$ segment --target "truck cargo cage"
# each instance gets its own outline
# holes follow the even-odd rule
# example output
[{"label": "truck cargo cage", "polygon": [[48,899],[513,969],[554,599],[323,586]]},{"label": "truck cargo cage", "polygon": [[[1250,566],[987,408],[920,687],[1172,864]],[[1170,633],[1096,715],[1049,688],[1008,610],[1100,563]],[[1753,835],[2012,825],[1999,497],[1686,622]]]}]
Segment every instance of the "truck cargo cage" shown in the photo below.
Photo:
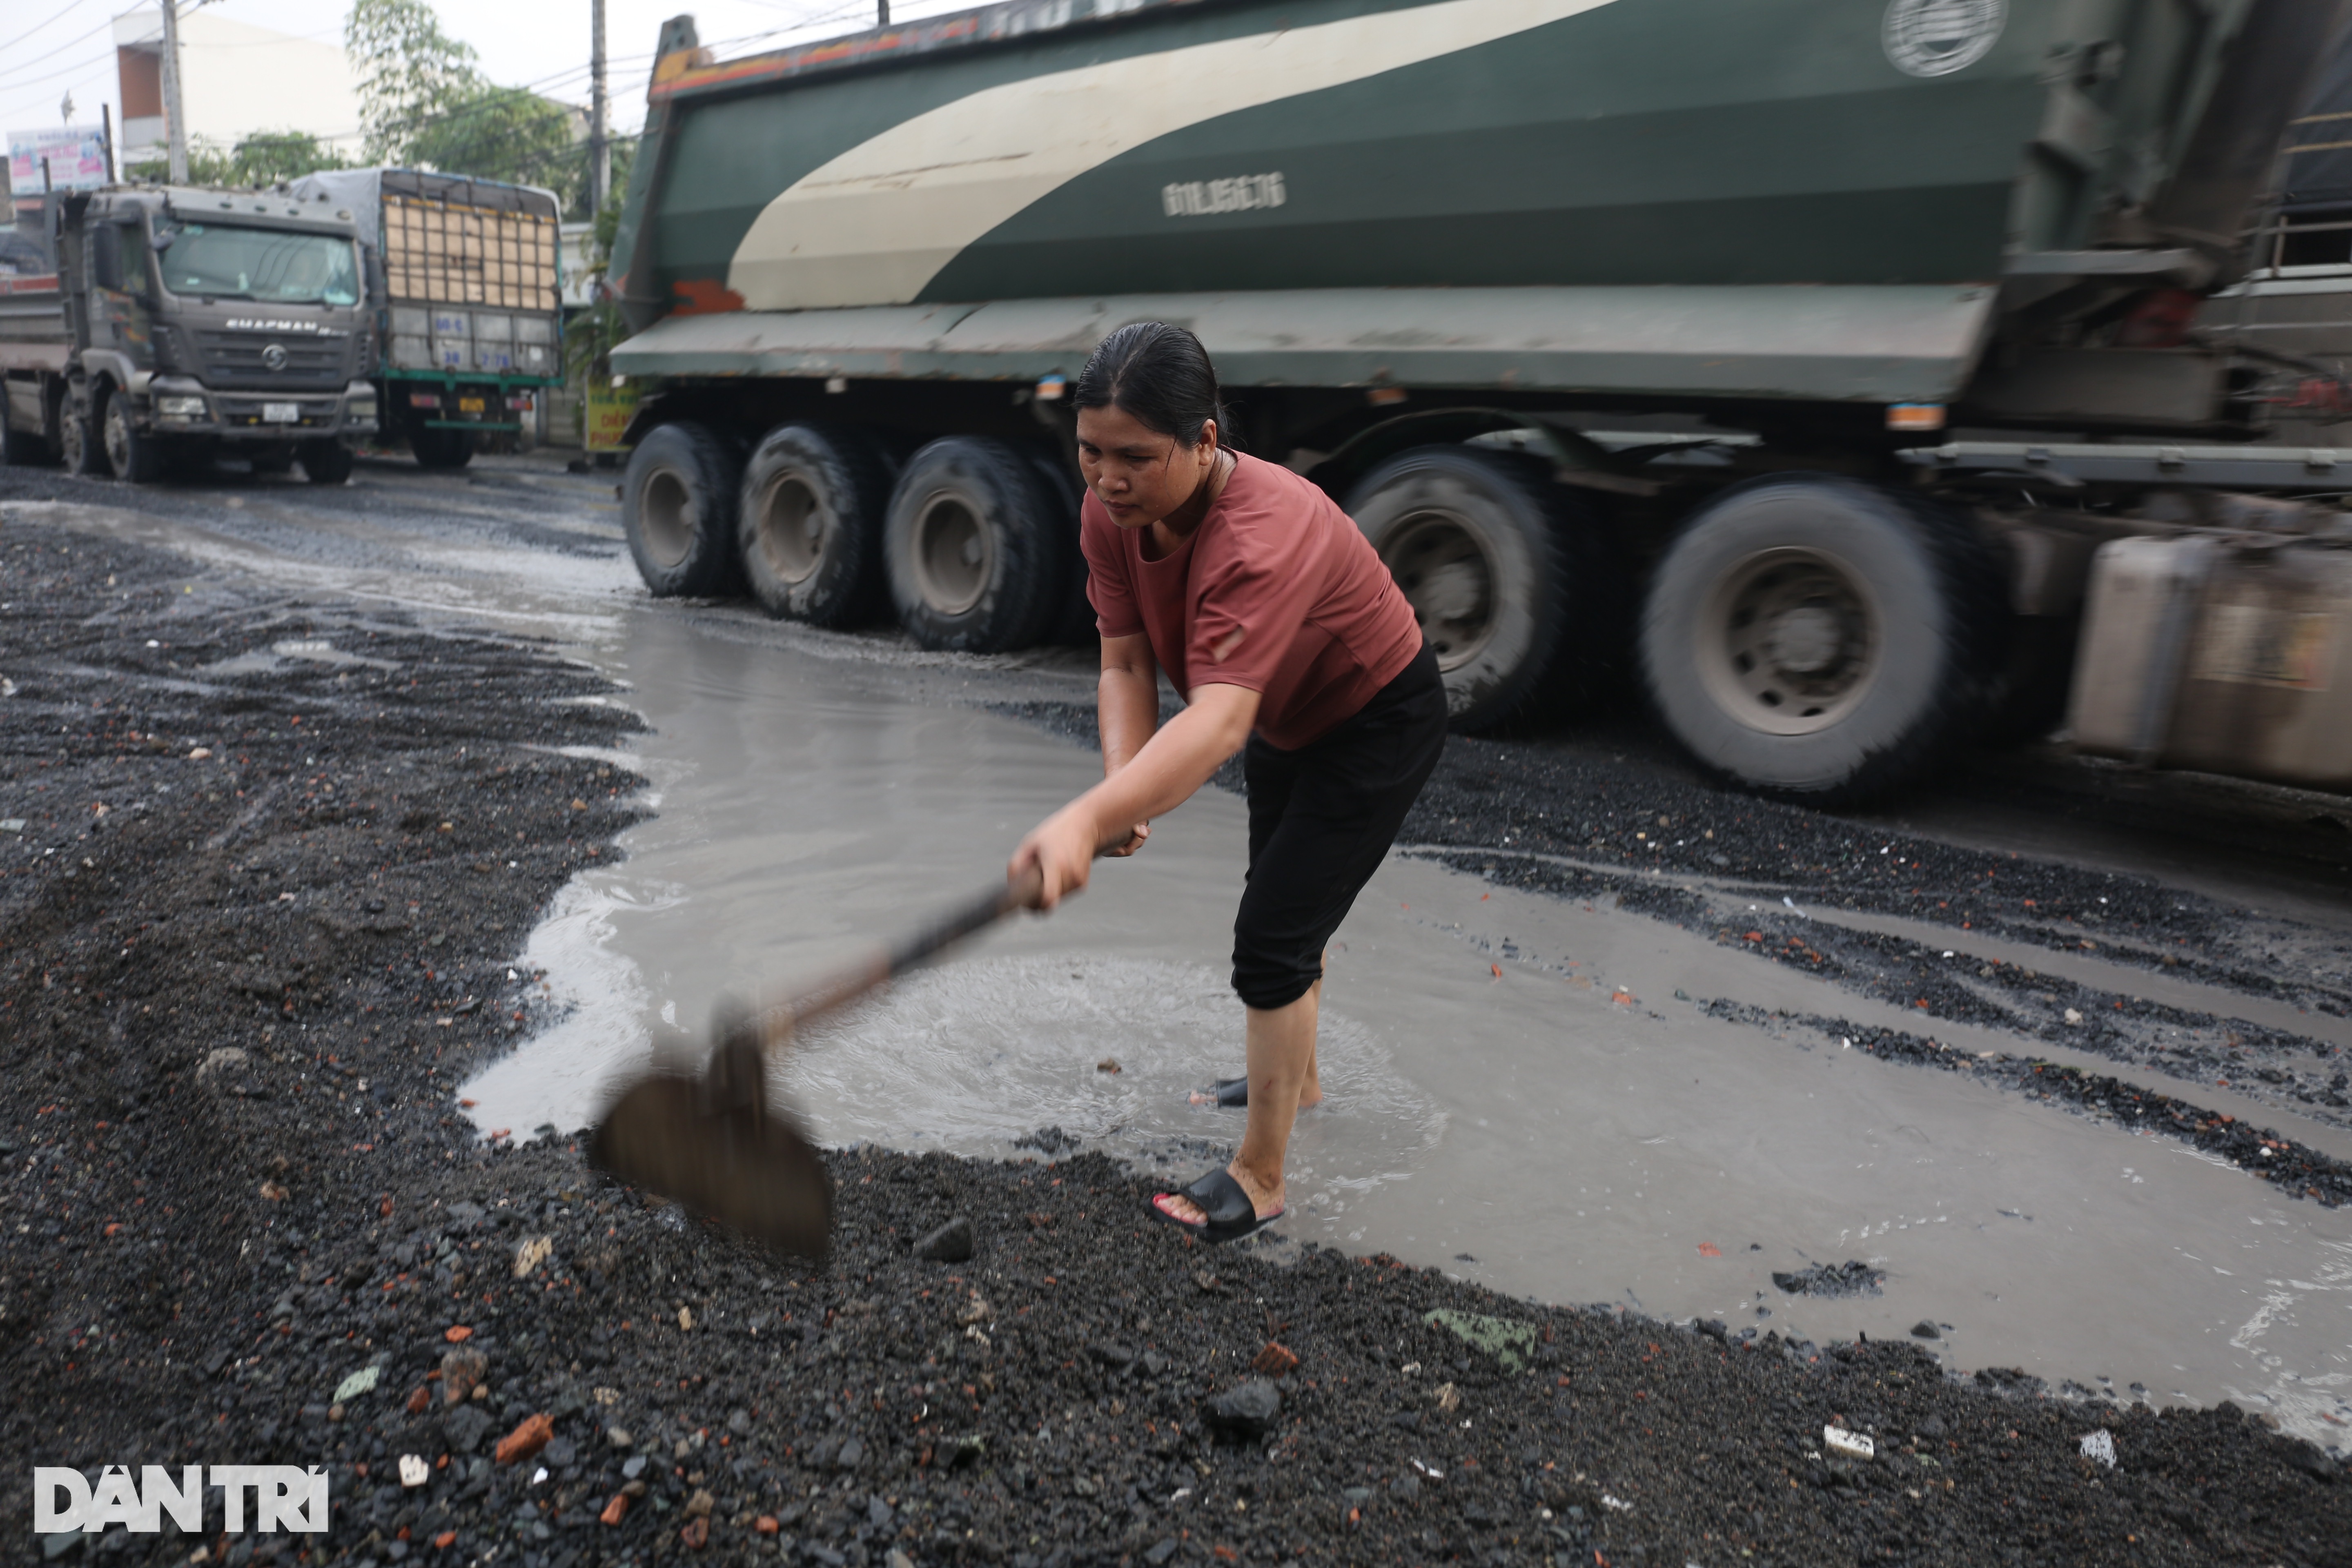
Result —
[{"label": "truck cargo cage", "polygon": [[535,212],[497,210],[389,193],[385,196],[383,249],[387,281],[394,297],[436,303],[480,305],[509,310],[551,310],[559,284],[551,261],[556,218]]}]

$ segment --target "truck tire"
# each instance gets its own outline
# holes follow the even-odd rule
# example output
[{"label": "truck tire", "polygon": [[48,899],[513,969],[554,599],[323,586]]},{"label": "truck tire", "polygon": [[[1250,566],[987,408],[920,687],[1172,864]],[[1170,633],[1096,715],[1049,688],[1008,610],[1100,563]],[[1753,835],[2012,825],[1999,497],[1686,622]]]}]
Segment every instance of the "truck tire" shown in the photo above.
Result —
[{"label": "truck tire", "polygon": [[1061,545],[1063,581],[1055,595],[1058,607],[1044,634],[1045,640],[1058,646],[1081,646],[1094,643],[1097,635],[1096,616],[1087,592],[1088,570],[1080,543],[1081,510],[1086,490],[1069,456],[1051,449],[1033,452],[1033,463],[1049,497],[1060,501],[1053,520]]},{"label": "truck tire", "polygon": [[741,487],[741,462],[733,447],[707,426],[696,423],[677,422],[656,426],[643,437],[630,455],[624,483],[624,526],[631,553],[648,589],[656,596],[719,596],[739,589],[741,565],[737,523]]},{"label": "truck tire", "polygon": [[475,452],[474,431],[427,426],[421,419],[409,426],[407,433],[412,452],[419,467],[430,470],[452,470],[467,467]]},{"label": "truck tire", "polygon": [[68,474],[85,477],[102,477],[105,471],[102,449],[92,435],[88,418],[76,413],[69,400],[59,407],[61,461]]},{"label": "truck tire", "polygon": [[1643,606],[1638,646],[1645,691],[1670,732],[1710,773],[1753,790],[1819,805],[1846,805],[1881,795],[1910,781],[1981,726],[1997,687],[2009,611],[1995,558],[1965,520],[1928,501],[1826,474],[1788,474],[1756,480],[1719,494],[1690,520],[1658,563]]},{"label": "truck tire", "polygon": [[355,465],[354,452],[338,440],[326,439],[302,442],[298,456],[310,484],[322,486],[341,486],[350,479]]},{"label": "truck tire", "polygon": [[165,456],[160,437],[140,431],[131,416],[127,396],[118,390],[109,392],[101,403],[99,415],[105,464],[118,480],[133,484],[152,484],[164,474]]},{"label": "truck tire", "polygon": [[1056,594],[1064,580],[1055,521],[1057,507],[1037,471],[1021,449],[996,438],[957,436],[933,440],[917,452],[899,479],[889,506],[885,535],[885,563],[891,595],[901,623],[921,647],[990,654],[1033,646],[1049,629],[1060,606]]},{"label": "truck tire", "polygon": [[1455,729],[1475,731],[1578,705],[1590,697],[1622,614],[1612,553],[1598,520],[1580,501],[1561,492],[1539,460],[1515,454],[1433,445],[1404,452],[1366,475],[1349,497],[1347,510],[1391,571],[1438,659]]},{"label": "truck tire", "polygon": [[741,567],[752,596],[770,616],[829,627],[845,627],[877,618],[887,600],[882,563],[882,538],[891,489],[891,470],[878,444],[856,426],[811,423],[782,426],[763,438],[745,467],[740,502]]}]

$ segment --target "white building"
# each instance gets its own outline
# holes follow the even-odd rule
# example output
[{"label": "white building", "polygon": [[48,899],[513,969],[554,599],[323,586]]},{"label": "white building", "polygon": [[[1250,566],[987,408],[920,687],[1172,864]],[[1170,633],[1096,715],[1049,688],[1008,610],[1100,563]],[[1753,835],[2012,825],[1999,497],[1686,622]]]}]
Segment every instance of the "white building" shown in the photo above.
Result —
[{"label": "white building", "polygon": [[[257,132],[306,131],[357,157],[361,143],[358,76],[340,44],[302,38],[184,6],[179,21],[182,97],[189,137],[226,149]],[[162,21],[160,10],[146,8],[129,12],[113,21],[122,119],[120,135],[120,160],[125,167],[163,157],[167,140],[161,76]]]}]

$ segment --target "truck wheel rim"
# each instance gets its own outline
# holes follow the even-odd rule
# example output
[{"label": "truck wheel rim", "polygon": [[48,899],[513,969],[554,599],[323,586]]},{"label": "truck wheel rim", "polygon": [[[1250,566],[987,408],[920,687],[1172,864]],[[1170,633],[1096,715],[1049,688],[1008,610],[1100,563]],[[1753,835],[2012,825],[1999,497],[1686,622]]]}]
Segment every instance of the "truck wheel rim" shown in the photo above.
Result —
[{"label": "truck wheel rim", "polygon": [[1496,625],[1494,558],[1478,531],[1457,513],[1433,510],[1411,513],[1388,531],[1379,552],[1411,607],[1444,673],[1475,660],[1491,640]]},{"label": "truck wheel rim", "polygon": [[129,465],[131,435],[121,401],[117,398],[109,400],[104,419],[104,453],[110,466],[117,476],[126,474]]},{"label": "truck wheel rim", "polygon": [[1884,641],[1881,616],[1864,579],[1850,564],[1825,552],[1785,547],[1748,556],[1719,580],[1696,630],[1696,661],[1707,691],[1727,714],[1752,730],[1791,736],[1820,732],[1845,720],[1866,697],[1877,677]]},{"label": "truck wheel rim", "polygon": [[825,510],[813,489],[798,475],[785,474],[769,486],[760,503],[756,518],[756,541],[763,562],[774,578],[795,585],[807,580],[817,569],[823,552]]},{"label": "truck wheel rim", "polygon": [[961,616],[974,607],[985,593],[992,565],[992,539],[977,513],[961,496],[942,492],[927,500],[916,520],[913,556],[919,590],[926,605],[941,616]]},{"label": "truck wheel rim", "polygon": [[690,493],[682,477],[674,470],[662,468],[648,476],[639,497],[639,528],[649,552],[662,566],[675,566],[686,559],[693,542]]}]

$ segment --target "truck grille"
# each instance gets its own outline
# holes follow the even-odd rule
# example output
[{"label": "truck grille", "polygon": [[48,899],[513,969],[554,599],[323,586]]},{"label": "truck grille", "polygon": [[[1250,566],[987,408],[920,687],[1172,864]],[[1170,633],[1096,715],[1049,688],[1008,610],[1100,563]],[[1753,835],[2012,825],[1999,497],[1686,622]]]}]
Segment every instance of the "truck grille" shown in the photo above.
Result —
[{"label": "truck grille", "polygon": [[[340,388],[348,378],[345,364],[348,337],[278,336],[263,332],[197,331],[196,335],[206,382],[215,387],[272,391],[284,390]],[[273,345],[284,352],[284,367],[272,370],[264,356]]]}]

